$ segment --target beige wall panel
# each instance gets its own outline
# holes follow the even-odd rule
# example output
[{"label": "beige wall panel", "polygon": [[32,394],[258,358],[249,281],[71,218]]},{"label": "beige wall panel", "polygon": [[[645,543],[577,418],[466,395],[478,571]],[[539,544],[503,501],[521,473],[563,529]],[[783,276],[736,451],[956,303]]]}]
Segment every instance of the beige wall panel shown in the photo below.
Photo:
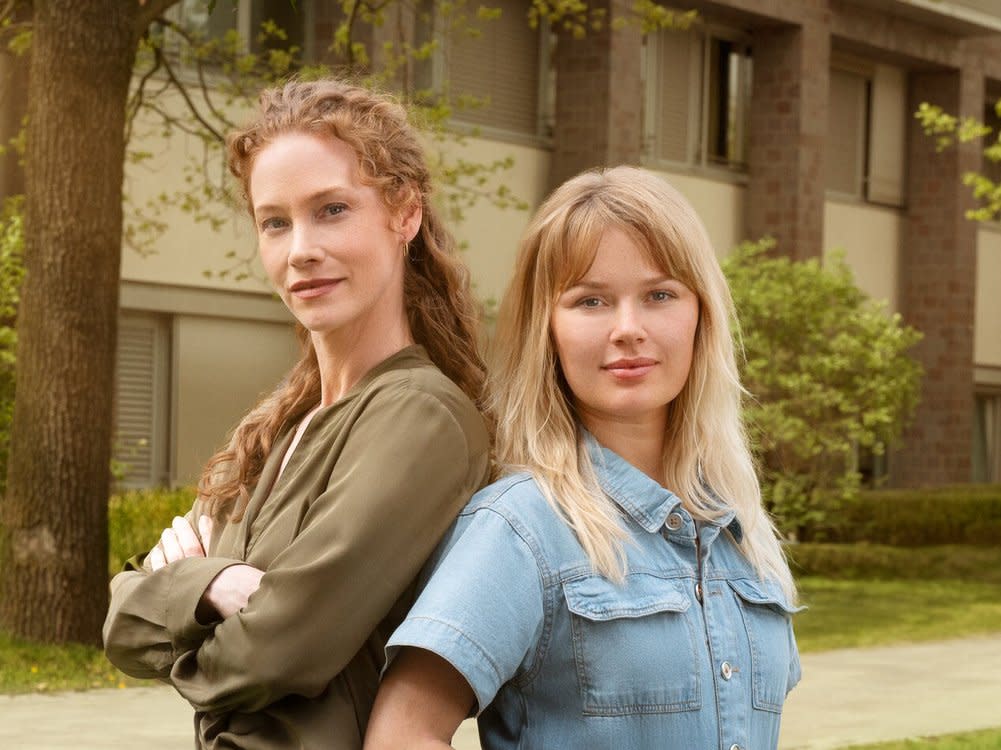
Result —
[{"label": "beige wall panel", "polygon": [[[207,224],[196,222],[192,214],[175,207],[157,212],[156,218],[168,227],[156,240],[154,254],[142,255],[126,245],[123,253],[122,276],[123,280],[249,291],[265,290],[263,271],[256,259],[256,241],[250,219],[242,207],[218,207],[216,213],[226,219],[217,232]],[[138,118],[130,149],[150,153],[152,157],[139,163],[126,163],[125,191],[132,205],[143,207],[162,193],[169,195],[187,190],[193,193],[201,186],[196,180],[193,187],[185,182],[187,166],[201,162],[204,153],[202,143],[178,131],[168,139],[163,136],[148,116]],[[254,259],[252,278],[236,281],[234,272],[224,279],[214,274],[234,266],[234,260],[225,257],[229,251]],[[157,105],[175,113],[180,109],[176,99],[162,93],[156,98]],[[220,174],[224,168],[221,155],[215,154],[211,169]],[[247,116],[233,113],[233,120],[240,123]],[[130,222],[130,209],[126,204],[126,223]],[[205,276],[206,270],[214,272],[212,279]]]},{"label": "beige wall panel", "polygon": [[978,365],[1001,367],[1001,293],[998,288],[1001,284],[1001,228],[994,226],[986,226],[979,229],[978,234],[977,286],[976,295],[974,362]]},{"label": "beige wall panel", "polygon": [[173,334],[173,392],[174,476],[177,483],[187,484],[195,481],[207,460],[224,441],[228,432],[262,395],[273,388],[297,358],[298,348],[291,325],[287,324],[208,317],[179,316],[175,318]]},{"label": "beige wall panel", "polygon": [[698,177],[690,175],[661,171],[657,173],[685,196],[693,206],[705,225],[718,257],[723,258],[742,241],[746,239],[743,216],[746,187],[737,183]]},{"label": "beige wall panel", "polygon": [[512,156],[514,164],[511,169],[500,173],[494,184],[505,184],[515,196],[529,204],[530,211],[497,208],[481,199],[472,208],[466,209],[463,220],[451,227],[458,240],[465,243],[463,257],[470,269],[477,297],[482,300],[500,299],[512,275],[519,240],[534,210],[545,199],[551,156],[547,149],[468,137],[463,145],[454,144],[450,148],[449,159],[461,158],[486,163]]},{"label": "beige wall panel", "polygon": [[823,249],[826,257],[834,249],[842,250],[860,288],[874,299],[887,300],[891,311],[897,311],[897,285],[900,241],[904,221],[897,210],[855,203],[844,203],[828,200],[825,205]]}]

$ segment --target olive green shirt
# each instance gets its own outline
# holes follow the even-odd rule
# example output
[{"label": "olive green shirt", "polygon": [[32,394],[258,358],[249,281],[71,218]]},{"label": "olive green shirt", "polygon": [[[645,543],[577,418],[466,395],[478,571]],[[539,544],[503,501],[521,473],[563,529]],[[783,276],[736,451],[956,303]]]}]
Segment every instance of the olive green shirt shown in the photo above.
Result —
[{"label": "olive green shirt", "polygon": [[[195,707],[196,748],[300,748],[359,749],[384,661],[384,645],[413,602],[415,579],[426,558],[467,500],[488,479],[489,441],[481,416],[467,397],[429,361],[422,347],[410,346],[375,367],[344,398],[316,413],[277,481],[280,465],[295,429],[287,429],[275,443],[242,520],[217,529],[205,558],[185,558],[155,571],[128,568],[111,581],[111,605],[103,631],[108,658],[128,674],[167,680]],[[194,614],[206,587],[223,568],[243,561],[266,572],[243,610],[221,621],[203,625]],[[193,522],[201,510],[197,502],[188,517]]]}]

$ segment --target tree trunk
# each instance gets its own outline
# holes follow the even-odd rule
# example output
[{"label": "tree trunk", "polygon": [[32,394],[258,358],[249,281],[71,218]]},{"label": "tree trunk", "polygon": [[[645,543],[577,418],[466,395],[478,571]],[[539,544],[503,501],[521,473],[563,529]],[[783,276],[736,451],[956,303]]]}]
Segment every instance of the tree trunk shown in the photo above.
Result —
[{"label": "tree trunk", "polygon": [[30,76],[26,165],[26,271],[18,323],[17,386],[6,495],[0,506],[0,626],[13,634],[40,641],[98,643],[107,604],[107,507],[112,431],[112,402],[121,244],[125,106],[136,47],[137,0],[35,0]]}]

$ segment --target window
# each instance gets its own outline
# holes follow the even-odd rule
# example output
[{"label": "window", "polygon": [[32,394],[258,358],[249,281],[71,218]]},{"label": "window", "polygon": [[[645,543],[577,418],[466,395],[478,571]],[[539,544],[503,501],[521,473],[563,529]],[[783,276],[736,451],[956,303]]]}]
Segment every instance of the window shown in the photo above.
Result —
[{"label": "window", "polygon": [[983,392],[975,395],[974,430],[973,482],[1001,482],[1001,392]]},{"label": "window", "polygon": [[488,5],[501,9],[498,18],[479,20],[469,6],[459,5],[449,14],[443,13],[438,1],[423,2],[417,33],[419,40],[435,39],[437,46],[432,58],[417,72],[417,88],[447,95],[454,108],[453,120],[479,127],[487,135],[515,134],[533,137],[548,137],[552,129],[549,56],[550,50],[549,32],[531,29],[528,24],[529,0],[496,0]]},{"label": "window", "polygon": [[828,96],[828,124],[826,148],[826,171],[827,189],[834,193],[874,203],[896,206],[903,206],[907,119],[906,104],[906,77],[904,71],[890,66],[871,64],[844,59],[836,59],[836,66],[830,70]]},{"label": "window", "polygon": [[113,447],[113,458],[119,478],[119,485],[128,488],[166,485],[169,481],[169,393],[170,341],[169,322],[162,317],[133,313],[123,313],[120,317],[116,359],[115,436]]},{"label": "window", "polygon": [[727,167],[738,170],[746,169],[748,125],[752,76],[752,62],[749,42],[741,34],[709,30],[686,32],[666,30],[647,36],[646,73],[645,148],[652,160]]},{"label": "window", "polygon": [[[237,31],[246,42],[250,51],[260,53],[272,48],[287,48],[293,44],[304,50],[309,40],[310,13],[313,3],[293,3],[288,0],[217,0],[211,10],[206,0],[181,0],[170,12],[171,18],[196,37],[203,39],[221,39],[230,31]],[[278,40],[272,37],[261,38],[262,23],[272,21],[287,34],[287,40]]]}]

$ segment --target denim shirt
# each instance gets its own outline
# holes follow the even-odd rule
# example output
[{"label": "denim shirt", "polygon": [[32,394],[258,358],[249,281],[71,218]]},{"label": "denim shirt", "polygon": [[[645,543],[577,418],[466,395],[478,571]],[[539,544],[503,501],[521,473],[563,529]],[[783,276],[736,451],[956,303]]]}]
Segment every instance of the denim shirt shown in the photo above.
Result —
[{"label": "denim shirt", "polygon": [[[602,488],[620,507],[629,536],[624,545],[628,572],[620,585],[596,574],[579,542],[526,473],[509,476],[475,494],[429,563],[430,579],[412,610],[390,639],[387,651],[390,660],[401,645],[420,647],[442,656],[465,677],[476,695],[483,750],[579,748],[583,750],[644,750],[656,748],[687,750],[763,750],[777,747],[784,696],[800,679],[800,663],[789,617],[795,610],[777,585],[761,581],[734,542],[742,533],[732,513],[715,523],[695,523],[675,495],[588,436],[589,448]],[[696,560],[696,534],[702,562]]]}]

